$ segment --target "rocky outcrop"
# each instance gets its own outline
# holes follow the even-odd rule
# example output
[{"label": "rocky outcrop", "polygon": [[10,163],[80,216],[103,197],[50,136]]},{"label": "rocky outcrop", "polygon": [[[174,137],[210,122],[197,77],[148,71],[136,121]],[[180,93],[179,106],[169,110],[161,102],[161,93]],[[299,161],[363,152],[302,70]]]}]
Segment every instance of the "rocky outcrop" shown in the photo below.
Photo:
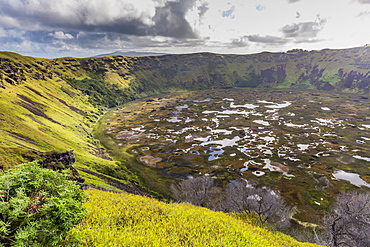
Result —
[{"label": "rocky outcrop", "polygon": [[24,157],[31,161],[37,160],[40,165],[40,167],[50,169],[56,171],[60,171],[68,169],[71,171],[71,180],[77,181],[80,185],[83,185],[84,181],[84,180],[77,171],[74,166],[75,161],[75,157],[73,151],[74,150],[72,150],[60,153],[56,151],[48,152],[43,153],[34,151],[30,154],[24,155]]},{"label": "rocky outcrop", "polygon": [[71,171],[71,176],[72,180],[74,180],[80,183],[84,183],[84,179],[80,176],[78,172],[75,168],[74,165],[75,161],[75,157],[73,151],[74,150],[72,150],[60,153],[56,152],[46,153],[41,156],[44,160],[40,161],[40,167],[51,169],[55,171],[63,170],[68,169]]}]

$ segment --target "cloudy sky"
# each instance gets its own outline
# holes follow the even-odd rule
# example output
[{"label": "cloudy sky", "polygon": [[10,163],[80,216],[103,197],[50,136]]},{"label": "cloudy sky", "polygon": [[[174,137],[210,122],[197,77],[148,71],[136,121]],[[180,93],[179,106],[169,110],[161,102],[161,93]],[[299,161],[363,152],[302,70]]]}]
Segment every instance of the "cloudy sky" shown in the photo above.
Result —
[{"label": "cloudy sky", "polygon": [[116,51],[146,51],[168,53],[208,52],[246,54],[268,51],[277,52],[298,48],[309,50],[318,50],[326,48],[347,48],[361,46],[370,43],[370,0],[1,0],[0,9],[0,50],[17,52],[26,55],[49,58],[67,56],[83,57]]}]

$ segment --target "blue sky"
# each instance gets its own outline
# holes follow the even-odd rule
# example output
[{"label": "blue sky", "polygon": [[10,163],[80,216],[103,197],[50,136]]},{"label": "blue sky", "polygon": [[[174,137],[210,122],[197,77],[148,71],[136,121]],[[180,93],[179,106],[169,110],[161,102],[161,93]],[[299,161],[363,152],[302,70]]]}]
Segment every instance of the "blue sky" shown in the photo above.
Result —
[{"label": "blue sky", "polygon": [[117,51],[133,51],[171,53],[209,52],[241,54],[257,53],[262,51],[281,52],[296,48],[311,50],[347,48],[361,46],[370,43],[370,35],[368,29],[370,25],[370,0],[232,0],[226,1],[212,0],[2,0],[0,7],[0,50],[17,52],[26,55],[41,57],[54,57],[71,56],[82,57]]}]

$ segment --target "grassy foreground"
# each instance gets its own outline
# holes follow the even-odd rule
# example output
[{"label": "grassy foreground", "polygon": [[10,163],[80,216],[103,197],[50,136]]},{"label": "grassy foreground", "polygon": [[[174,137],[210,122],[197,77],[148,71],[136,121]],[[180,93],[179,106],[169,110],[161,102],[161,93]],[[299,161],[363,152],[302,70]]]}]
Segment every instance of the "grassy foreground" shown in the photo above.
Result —
[{"label": "grassy foreground", "polygon": [[95,190],[88,190],[89,200],[85,204],[89,213],[88,218],[71,230],[66,244],[70,246],[251,246],[255,247],[282,246],[318,246],[313,244],[299,242],[282,233],[261,228],[222,212],[215,212],[205,208],[198,207],[188,204],[167,204],[154,199],[124,193],[120,194]]}]

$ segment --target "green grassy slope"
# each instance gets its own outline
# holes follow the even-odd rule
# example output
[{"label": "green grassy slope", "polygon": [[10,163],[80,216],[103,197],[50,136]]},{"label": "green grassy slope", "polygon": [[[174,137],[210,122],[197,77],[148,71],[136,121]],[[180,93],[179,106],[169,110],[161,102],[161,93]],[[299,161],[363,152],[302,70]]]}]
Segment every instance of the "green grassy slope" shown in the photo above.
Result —
[{"label": "green grassy slope", "polygon": [[73,229],[70,233],[67,244],[74,246],[195,246],[251,246],[255,247],[280,246],[319,246],[314,244],[301,243],[284,234],[255,226],[248,220],[241,220],[225,213],[212,211],[205,208],[198,207],[188,204],[168,204],[152,199],[124,193],[120,194],[91,190],[89,194],[89,201],[85,204],[89,213],[88,218]]},{"label": "green grassy slope", "polygon": [[[55,73],[48,71],[48,65],[54,62],[50,60],[29,58],[10,53],[1,53],[0,58],[0,74],[3,86],[0,90],[0,103],[1,107],[0,116],[0,164],[4,170],[27,160],[31,156],[37,159],[42,152],[55,151],[63,152],[67,150],[74,150],[77,168],[106,173],[106,171],[121,167],[117,162],[111,160],[107,154],[99,147],[99,142],[92,137],[92,127],[104,109],[99,109],[90,103],[88,97],[80,91],[73,88]],[[83,173],[88,182],[97,186],[109,187],[99,178]],[[123,180],[135,180],[135,176],[128,172],[119,178]]]}]

